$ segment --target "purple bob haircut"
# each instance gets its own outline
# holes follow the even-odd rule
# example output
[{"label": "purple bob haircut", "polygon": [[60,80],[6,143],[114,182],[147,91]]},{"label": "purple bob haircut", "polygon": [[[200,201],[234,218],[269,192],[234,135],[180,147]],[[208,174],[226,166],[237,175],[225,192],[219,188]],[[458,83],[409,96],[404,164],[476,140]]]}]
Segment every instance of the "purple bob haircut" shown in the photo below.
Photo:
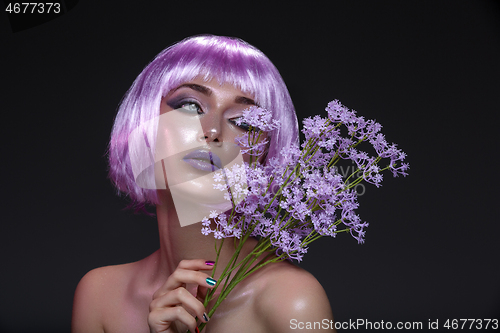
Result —
[{"label": "purple bob haircut", "polygon": [[[206,80],[216,79],[220,84],[229,83],[246,93],[251,94],[260,106],[271,111],[274,118],[280,120],[281,128],[270,135],[270,143],[267,159],[274,157],[280,159],[280,150],[298,142],[298,122],[290,95],[282,78],[275,66],[261,51],[242,40],[235,38],[207,35],[202,35],[185,39],[163,50],[148,64],[135,80],[122,101],[115,119],[108,148],[109,162],[109,177],[120,192],[128,194],[132,201],[130,207],[135,207],[137,211],[144,210],[146,204],[159,204],[156,190],[140,188],[135,182],[129,153],[128,138],[131,132],[142,123],[159,115],[161,99],[176,87],[199,76]],[[150,177],[155,178],[152,170]]]}]

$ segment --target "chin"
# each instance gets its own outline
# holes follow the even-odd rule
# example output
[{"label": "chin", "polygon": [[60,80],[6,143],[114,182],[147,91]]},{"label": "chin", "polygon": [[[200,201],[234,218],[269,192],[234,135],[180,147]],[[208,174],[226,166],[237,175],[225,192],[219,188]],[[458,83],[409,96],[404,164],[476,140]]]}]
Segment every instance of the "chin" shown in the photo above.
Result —
[{"label": "chin", "polygon": [[224,198],[224,192],[213,189],[213,185],[212,174],[209,174],[210,182],[205,182],[199,179],[171,186],[169,188],[181,226],[184,226],[200,222],[204,218],[209,216],[212,211],[216,211],[218,214],[224,212],[232,208],[232,203]]}]

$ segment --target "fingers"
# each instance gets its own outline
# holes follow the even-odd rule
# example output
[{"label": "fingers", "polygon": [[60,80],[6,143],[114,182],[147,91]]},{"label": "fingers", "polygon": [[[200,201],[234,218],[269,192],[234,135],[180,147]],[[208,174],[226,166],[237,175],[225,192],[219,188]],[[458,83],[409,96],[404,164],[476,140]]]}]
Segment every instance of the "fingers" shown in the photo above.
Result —
[{"label": "fingers", "polygon": [[213,288],[216,284],[215,280],[200,270],[210,270],[213,266],[213,262],[198,259],[196,260],[187,260],[181,261],[176,269],[168,278],[164,285],[156,291],[150,304],[150,313],[148,318],[148,322],[152,332],[169,332],[173,327],[173,322],[181,323],[191,330],[191,332],[195,332],[197,326],[195,316],[204,322],[208,322],[209,319],[205,312],[205,308],[202,303],[185,288],[186,284],[194,284],[198,285],[198,294],[202,293],[206,294],[207,288]]},{"label": "fingers", "polygon": [[161,297],[152,301],[150,305],[150,311],[148,321],[150,328],[154,329],[154,332],[165,332],[176,321],[180,322],[191,330],[191,332],[195,332],[197,325],[195,316],[199,318],[203,322],[207,323],[209,319],[206,313],[203,305],[199,300],[195,298],[184,288],[180,288],[168,293]]},{"label": "fingers", "polygon": [[193,260],[183,260],[179,263],[178,268],[193,270],[209,270],[213,268],[214,262],[201,259],[195,259]]},{"label": "fingers", "polygon": [[187,284],[195,284],[207,288],[213,288],[217,282],[207,274],[197,270],[212,270],[213,262],[197,259],[195,260],[184,260],[180,262],[177,268],[169,277],[163,286],[158,289],[153,296],[153,299],[157,298],[171,291],[180,287],[183,287]]},{"label": "fingers", "polygon": [[164,332],[168,329],[172,327],[174,322],[177,321],[183,324],[188,327],[191,332],[195,332],[197,325],[195,318],[186,311],[182,306],[176,306],[168,309],[162,308],[157,308],[150,312],[148,319],[148,323],[152,332]]},{"label": "fingers", "polygon": [[150,303],[150,313],[156,309],[174,307],[180,304],[188,313],[195,314],[198,318],[202,319],[205,312],[205,309],[202,303],[184,288],[178,288],[160,297],[155,299]]}]

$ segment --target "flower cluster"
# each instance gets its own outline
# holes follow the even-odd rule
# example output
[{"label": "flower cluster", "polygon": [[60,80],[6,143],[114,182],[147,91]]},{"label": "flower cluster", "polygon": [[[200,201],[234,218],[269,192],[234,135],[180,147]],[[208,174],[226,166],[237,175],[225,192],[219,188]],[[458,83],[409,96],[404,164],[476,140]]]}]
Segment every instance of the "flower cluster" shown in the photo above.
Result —
[{"label": "flower cluster", "polygon": [[[326,109],[329,121],[338,125],[346,125],[350,138],[344,139],[345,145],[341,146],[339,151],[340,155],[345,155],[355,163],[361,172],[362,171],[364,180],[379,187],[382,180],[381,170],[377,165],[382,158],[388,158],[390,161],[388,165],[394,176],[402,175],[406,177],[409,164],[403,162],[406,156],[404,152],[397,148],[396,144],[390,144],[385,140],[385,136],[380,132],[382,126],[373,120],[365,120],[363,116],[357,117],[355,110],[350,110],[341,104],[337,99],[328,104]],[[355,148],[361,141],[368,141],[373,147],[378,156],[369,156],[367,152],[357,150]],[[352,140],[357,138],[357,142]],[[305,131],[306,136],[309,134]]]},{"label": "flower cluster", "polygon": [[[356,112],[345,107],[338,100],[329,103],[326,109],[328,118],[317,116],[303,120],[303,132],[306,139],[300,147],[294,146],[286,148],[281,151],[283,162],[279,163],[277,158],[272,158],[264,165],[257,163],[233,166],[233,168],[220,170],[214,176],[215,188],[227,192],[227,199],[233,201],[233,210],[219,215],[214,213],[204,220],[202,232],[206,235],[212,233],[216,239],[231,237],[241,238],[245,233],[267,243],[270,249],[275,249],[278,256],[301,261],[309,243],[322,236],[335,237],[337,233],[348,231],[360,243],[364,242],[365,229],[368,225],[354,212],[358,207],[357,194],[353,187],[363,180],[378,187],[383,179],[381,172],[389,168],[395,176],[407,174],[408,164],[402,162],[406,155],[393,144],[388,144],[380,131],[382,126],[375,121],[356,116]],[[252,152],[255,157],[262,153],[262,141],[267,145],[267,140],[258,141],[262,132],[276,129],[280,125],[271,119],[271,113],[263,109],[255,107],[246,111],[239,122],[248,124],[252,129],[237,141],[244,153]],[[342,160],[352,160],[358,169],[345,179],[339,174],[335,165]],[[369,142],[373,147],[376,154],[372,156],[367,152],[359,150],[357,146],[364,141]],[[347,129],[348,137],[341,136],[341,125]],[[381,159],[390,159],[386,167],[380,166]]]},{"label": "flower cluster", "polygon": [[250,130],[240,137],[236,138],[236,143],[241,147],[241,153],[253,156],[261,156],[265,151],[268,145],[269,141],[263,134],[279,128],[279,121],[275,119],[272,119],[272,115],[268,110],[255,106],[253,106],[245,110],[244,109],[242,116],[235,121],[238,126],[245,124],[248,128]]}]

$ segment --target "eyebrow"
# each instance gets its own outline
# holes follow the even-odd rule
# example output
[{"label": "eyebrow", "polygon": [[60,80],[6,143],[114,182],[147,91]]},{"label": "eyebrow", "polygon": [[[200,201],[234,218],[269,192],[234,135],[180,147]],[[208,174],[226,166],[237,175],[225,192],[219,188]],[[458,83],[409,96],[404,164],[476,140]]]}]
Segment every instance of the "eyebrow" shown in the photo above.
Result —
[{"label": "eyebrow", "polygon": [[[187,84],[183,84],[173,90],[175,91],[183,87],[192,89],[203,94],[207,96],[211,96],[212,95],[212,91],[210,88],[200,85],[192,83],[185,83]],[[242,96],[237,96],[235,99],[235,103],[239,104],[260,106],[253,100],[253,99]]]},{"label": "eyebrow", "polygon": [[235,99],[235,103],[249,105],[254,105],[258,106],[256,102],[252,99],[245,97],[241,96],[237,96]]},{"label": "eyebrow", "polygon": [[207,96],[211,96],[212,94],[212,90],[207,87],[201,85],[195,84],[185,83],[187,84],[183,84],[173,90],[176,91],[181,88],[186,87],[199,92]]}]

